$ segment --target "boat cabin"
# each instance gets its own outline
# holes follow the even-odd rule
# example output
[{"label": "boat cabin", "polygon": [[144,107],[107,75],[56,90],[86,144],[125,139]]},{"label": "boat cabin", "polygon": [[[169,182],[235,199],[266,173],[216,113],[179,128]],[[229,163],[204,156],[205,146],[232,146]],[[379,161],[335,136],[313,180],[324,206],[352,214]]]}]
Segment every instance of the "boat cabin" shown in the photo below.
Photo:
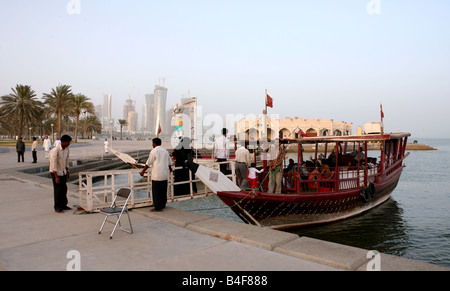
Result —
[{"label": "boat cabin", "polygon": [[[403,167],[403,163],[409,133],[391,133],[393,134],[350,136],[316,137],[304,137],[297,140],[280,140],[279,145],[286,153],[286,158],[284,159],[282,185],[282,194],[303,194],[336,192],[361,188],[368,188],[386,179],[399,168]],[[269,180],[268,160],[274,157],[268,153],[275,148],[275,142],[269,142],[265,149],[260,150],[260,158],[262,159],[264,172],[259,175],[260,184],[256,191],[267,192]]]}]

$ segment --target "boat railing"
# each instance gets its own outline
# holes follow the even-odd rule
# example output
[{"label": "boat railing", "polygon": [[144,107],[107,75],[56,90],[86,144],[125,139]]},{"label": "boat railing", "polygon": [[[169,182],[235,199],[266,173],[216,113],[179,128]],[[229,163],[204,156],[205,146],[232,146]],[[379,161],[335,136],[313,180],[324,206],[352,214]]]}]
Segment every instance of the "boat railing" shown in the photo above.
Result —
[{"label": "boat railing", "polygon": [[[358,168],[357,166],[339,167],[339,179],[337,179],[336,170],[332,168],[332,175],[329,177],[324,177],[320,175],[320,170],[316,168],[307,168],[307,174],[300,175],[296,172],[283,173],[283,186],[286,193],[308,194],[312,193],[345,190],[356,189],[365,186],[365,173],[367,176],[367,183],[372,182],[379,178],[382,172],[380,163],[376,164],[369,164]],[[402,167],[403,167],[404,158],[406,158],[408,154],[399,158],[392,157],[385,160],[383,176],[388,177]]]},{"label": "boat railing", "polygon": [[[321,192],[325,192],[343,190],[356,189],[364,186],[364,168],[352,167],[339,167],[339,179],[337,179],[336,170],[332,168],[331,173],[328,177],[326,177],[320,174],[320,170],[316,168],[308,168],[306,173],[302,175],[295,172],[284,173],[283,180],[284,189],[286,193],[290,193],[307,194]],[[377,166],[367,167],[368,180],[373,181],[378,174]]]},{"label": "boat railing", "polygon": [[407,153],[404,157],[397,159],[394,157],[392,157],[388,159],[386,159],[385,166],[385,175],[388,176],[390,175],[398,169],[403,167],[403,163],[404,159],[405,158],[409,155]]}]

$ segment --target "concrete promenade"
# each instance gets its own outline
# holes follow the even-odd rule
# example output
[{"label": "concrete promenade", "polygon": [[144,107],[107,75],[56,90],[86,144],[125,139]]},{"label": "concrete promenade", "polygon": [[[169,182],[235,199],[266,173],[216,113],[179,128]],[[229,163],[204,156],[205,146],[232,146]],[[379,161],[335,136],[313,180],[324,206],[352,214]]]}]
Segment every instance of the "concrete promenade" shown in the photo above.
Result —
[{"label": "concrete promenade", "polygon": [[[60,214],[54,213],[52,183],[50,179],[20,172],[22,169],[47,165],[40,145],[37,164],[31,164],[31,152],[25,152],[25,163],[17,163],[17,155],[12,148],[9,153],[1,153],[0,180],[0,270],[18,271],[22,270],[33,271],[43,270],[64,271],[73,265],[72,251],[80,255],[79,267],[82,271],[95,270],[199,271],[321,271],[366,270],[368,266],[373,266],[375,261],[368,257],[368,250],[361,249],[318,240],[285,232],[268,229],[184,211],[169,207],[163,212],[150,212],[150,208],[135,209],[130,212],[134,233],[130,234],[117,230],[112,240],[108,237],[114,225],[107,224],[102,234],[97,234],[103,218],[101,214],[79,214],[73,209]],[[443,267],[384,254],[380,255],[379,265],[382,270],[450,270]],[[103,141],[92,141],[85,145],[71,145],[71,155],[98,154],[103,151]],[[134,142],[121,142],[112,143],[117,150],[151,148],[150,141]],[[77,187],[72,184],[69,188],[69,206],[78,205]],[[127,227],[127,220],[124,216],[123,225]]]}]

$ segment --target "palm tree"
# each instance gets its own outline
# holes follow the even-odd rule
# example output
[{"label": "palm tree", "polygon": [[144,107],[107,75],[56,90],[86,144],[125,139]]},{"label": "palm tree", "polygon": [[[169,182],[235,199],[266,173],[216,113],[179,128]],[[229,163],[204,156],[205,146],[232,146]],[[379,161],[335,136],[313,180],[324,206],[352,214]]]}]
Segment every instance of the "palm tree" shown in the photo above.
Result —
[{"label": "palm tree", "polygon": [[122,132],[123,126],[126,126],[127,124],[127,120],[123,119],[119,119],[118,122],[120,126],[120,138],[122,141]]},{"label": "palm tree", "polygon": [[16,85],[16,88],[11,88],[14,93],[1,97],[0,106],[0,116],[2,116],[3,121],[8,123],[12,125],[17,124],[16,130],[18,137],[22,136],[24,125],[29,125],[34,122],[38,115],[38,110],[42,107],[42,103],[38,100],[36,100],[36,96],[35,91],[31,89],[31,86],[27,85]]},{"label": "palm tree", "polygon": [[56,114],[57,118],[57,132],[58,136],[61,136],[62,122],[62,116],[70,113],[70,109],[72,105],[72,98],[73,94],[71,90],[71,86],[67,85],[57,85],[56,89],[52,89],[51,93],[47,94],[47,93],[43,94],[43,98],[48,108],[51,112]]},{"label": "palm tree", "polygon": [[95,115],[91,115],[87,116],[83,123],[84,123],[84,130],[87,132],[89,137],[89,131],[91,134],[91,139],[94,132],[101,132],[102,128],[102,124],[101,123]]},{"label": "palm tree", "polygon": [[[51,114],[47,111],[43,105],[38,109],[37,114],[37,115],[33,124],[33,127],[35,130],[38,129],[39,135],[39,136],[43,136],[45,131],[46,135],[47,134],[49,133],[49,129],[45,127],[47,121],[50,117]],[[55,122],[53,121],[48,124]]]},{"label": "palm tree", "polygon": [[72,100],[73,110],[73,114],[76,120],[74,136],[76,137],[74,141],[76,144],[77,140],[78,128],[79,122],[79,118],[82,111],[86,112],[90,114],[94,114],[95,110],[94,105],[93,103],[89,101],[91,99],[82,94],[77,94],[73,96]]}]

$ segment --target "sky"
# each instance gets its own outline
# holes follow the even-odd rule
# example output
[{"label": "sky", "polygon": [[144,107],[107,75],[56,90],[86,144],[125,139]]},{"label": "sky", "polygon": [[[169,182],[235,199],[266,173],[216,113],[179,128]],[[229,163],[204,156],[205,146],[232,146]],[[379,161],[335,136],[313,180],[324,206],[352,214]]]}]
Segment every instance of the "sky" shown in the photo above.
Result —
[{"label": "sky", "polygon": [[264,108],[265,89],[273,99],[274,105],[267,114],[278,114],[280,118],[290,117],[330,119],[354,123],[354,131],[365,122],[380,121],[380,103],[383,107],[385,131],[408,131],[415,138],[450,138],[450,2],[446,0],[417,1],[413,0],[281,0],[277,1],[253,0],[188,0],[127,0],[0,0],[0,96],[7,95],[16,84],[30,85],[40,97],[60,84],[71,85],[74,93],[84,93],[96,105],[103,104],[103,94],[112,94],[113,116],[116,120],[122,118],[124,101],[129,97],[136,101],[136,110],[141,117],[145,94],[152,93],[155,85],[161,84],[168,88],[167,109],[179,102],[182,97],[197,97],[204,116],[210,114],[260,114]]}]

